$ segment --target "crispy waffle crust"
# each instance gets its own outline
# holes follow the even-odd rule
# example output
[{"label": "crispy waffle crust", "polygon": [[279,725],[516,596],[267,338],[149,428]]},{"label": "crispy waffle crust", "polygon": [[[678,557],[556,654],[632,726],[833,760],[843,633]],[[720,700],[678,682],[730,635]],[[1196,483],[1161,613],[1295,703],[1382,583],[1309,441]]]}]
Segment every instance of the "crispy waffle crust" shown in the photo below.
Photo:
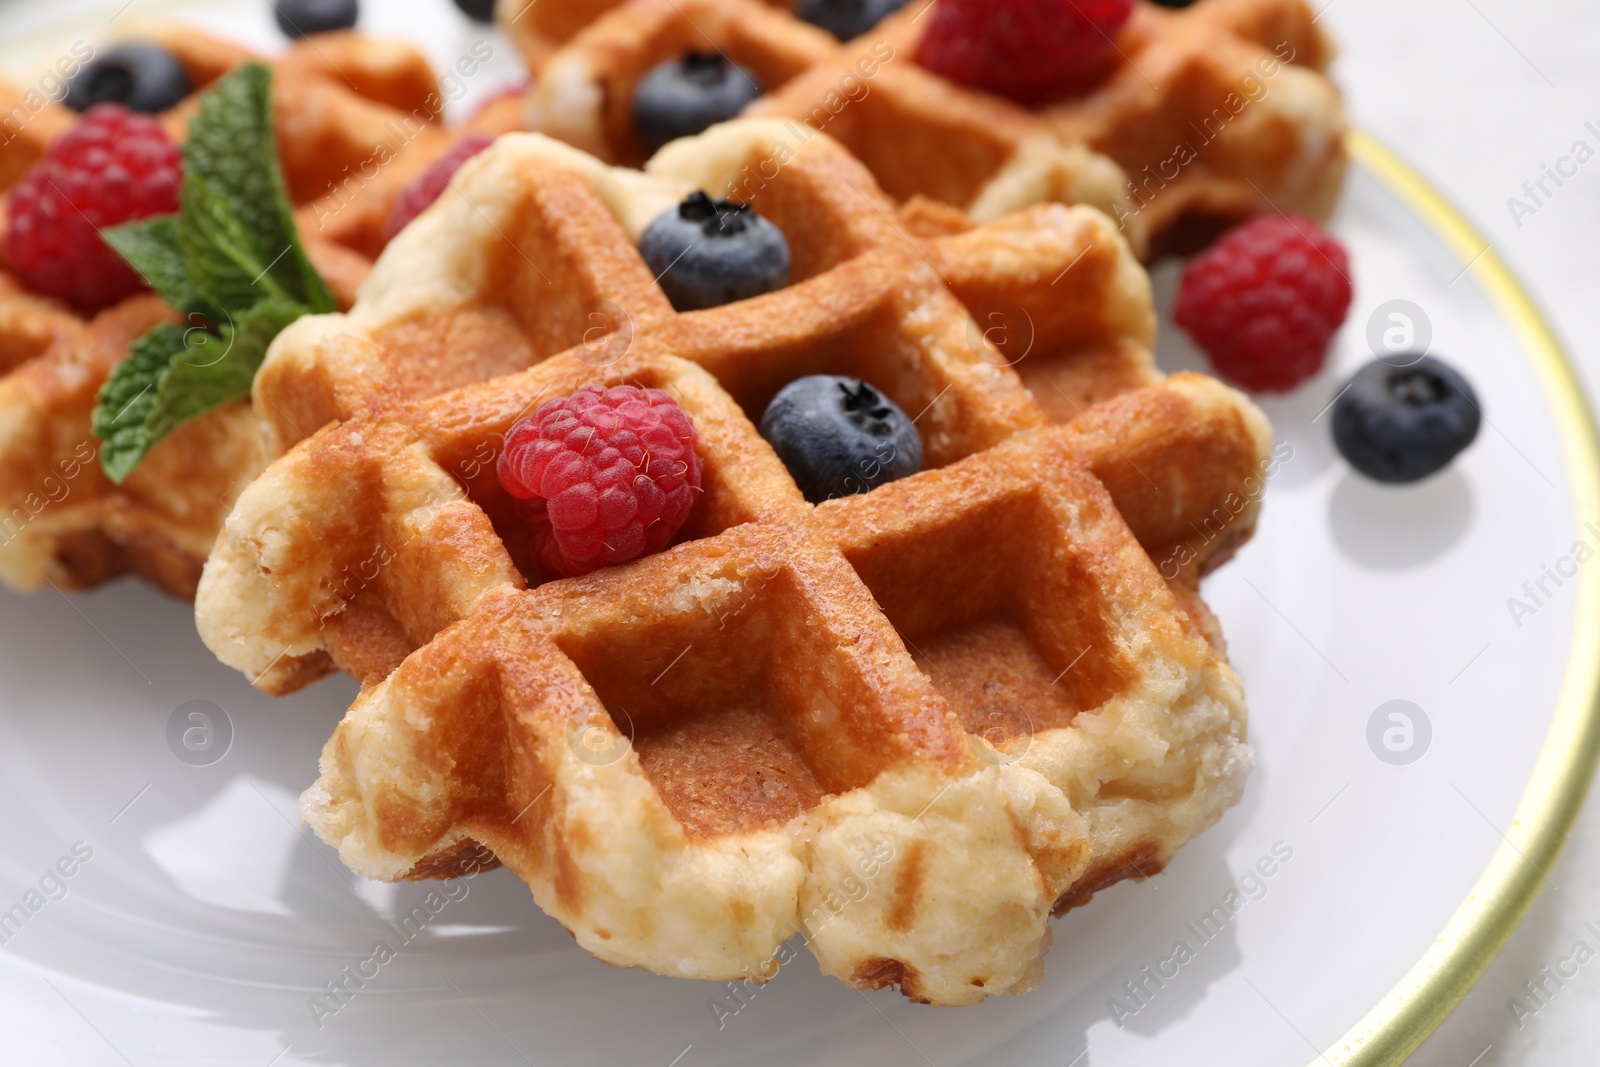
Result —
[{"label": "crispy waffle crust", "polygon": [[0,318],[14,327],[33,313],[54,322],[48,344],[25,357],[0,379],[0,498],[6,509],[0,520],[0,581],[26,590],[50,583],[60,588],[82,588],[130,570],[177,594],[191,595],[222,519],[242,487],[266,463],[259,430],[245,405],[231,405],[181,425],[120,487],[112,484],[100,470],[90,420],[99,386],[136,337],[173,315],[155,296],[125,302],[85,322],[12,288],[0,289]]},{"label": "crispy waffle crust", "polygon": [[1261,210],[1302,211],[1323,217],[1331,210],[1345,171],[1341,97],[1321,72],[1331,53],[1304,0],[1202,0],[1179,12],[1143,1],[1117,41],[1122,59],[1102,83],[1084,95],[1032,112],[983,92],[968,90],[922,69],[915,60],[926,2],[915,0],[862,38],[842,44],[783,9],[757,0],[632,0],[618,5],[572,0],[543,0],[537,5],[501,4],[501,16],[540,75],[526,97],[527,128],[548,132],[606,160],[637,165],[645,153],[633,130],[632,97],[639,80],[655,65],[691,50],[718,51],[748,68],[766,94],[746,114],[788,118],[794,146],[823,129],[864,162],[888,194],[905,203],[925,198],[962,208],[979,220],[992,219],[1042,200],[1093,205],[1113,216],[1137,250],[1154,254],[1194,247],[1222,227]]},{"label": "crispy waffle crust", "polygon": [[[131,570],[178,596],[191,597],[221,521],[239,492],[270,458],[257,420],[245,404],[230,405],[187,422],[159,446],[120,487],[101,473],[90,419],[98,389],[134,338],[172,313],[152,297],[137,297],[83,322],[64,308],[25,293],[0,262],[0,580],[15,588],[83,588]],[[281,160],[306,250],[346,308],[369,272],[393,198],[405,183],[454,141],[436,120],[442,101],[439,84],[421,53],[407,44],[349,33],[333,33],[297,43],[274,61],[274,107]],[[11,186],[77,118],[70,110],[0,80],[0,115],[7,123],[0,151],[0,189]],[[156,26],[135,36],[166,46],[183,63],[198,93],[253,53],[186,27]],[[170,133],[182,139],[197,104],[192,96],[162,117]],[[503,107],[480,118],[475,128],[497,133],[508,117]]]},{"label": "crispy waffle crust", "polygon": [[[419,601],[445,585],[472,598],[461,617],[360,698],[323,752],[322,777],[301,801],[304,818],[358,872],[388,880],[434,869],[430,857],[479,841],[531,884],[537,901],[601,959],[688,978],[768,978],[783,941],[803,934],[825,971],[860,987],[896,984],[913,998],[954,1005],[1035,984],[1052,907],[1139,869],[1148,874],[1235,801],[1251,764],[1238,681],[1192,624],[1095,477],[1071,429],[1029,431],[997,447],[873,493],[809,511],[735,404],[704,371],[669,357],[625,360],[606,375],[568,354],[491,388],[466,389],[392,420],[357,420],[314,440],[295,457],[354,447],[384,468],[385,493],[405,495],[433,513],[408,516],[417,533],[393,561],[392,593],[415,574]],[[492,439],[538,394],[612,376],[673,390],[703,429],[709,478],[694,537],[676,549],[615,571],[527,590],[487,511],[459,491],[443,502],[449,459]],[[383,518],[344,515],[342,534],[377,533]]]},{"label": "crispy waffle crust", "polygon": [[[1242,695],[1192,581],[1253,530],[1271,441],[1264,419],[1241,395],[1198,375],[1163,378],[1151,367],[1149,283],[1114,225],[1097,211],[1053,205],[927,239],[906,238],[868,172],[827,137],[814,138],[780,165],[751,199],[792,240],[794,285],[712,311],[674,314],[631,244],[656,213],[771,156],[787,132],[782,122],[745,120],[668,147],[643,173],[619,171],[540,135],[510,135],[464,167],[452,189],[389,247],[350,314],[304,319],[278,337],[256,386],[282,456],[240,498],[207,565],[196,606],[202,637],[265,690],[284,692],[337,665],[365,683],[323,754],[321,779],[302,797],[302,815],[354,870],[380,879],[439,877],[477,843],[531,884],[536,901],[601,959],[676,976],[767,980],[798,932],[828,972],[858,987],[896,985],[914,999],[958,1005],[1037,983],[1051,914],[1124,877],[1149,875],[1236,800],[1250,766]],[[622,382],[669,390],[698,426],[705,491],[673,548],[587,577],[530,585],[526,542],[494,468],[505,431],[544,401],[586,385]],[[917,416],[928,470],[870,493],[811,508],[751,423],[782,384],[808,373],[861,375]],[[305,437],[349,405],[358,413]]]},{"label": "crispy waffle crust", "polygon": [[[439,84],[422,53],[403,41],[370,37],[353,32],[338,32],[296,42],[272,62],[275,72],[273,98],[282,164],[293,199],[308,202],[373,156],[380,143],[395,143],[394,125],[409,117],[414,135],[442,135],[436,121],[442,100]],[[0,186],[8,187],[42,157],[50,140],[71,127],[78,117],[62,104],[29,99],[38,96],[10,83],[0,83],[0,114],[28,116],[15,124],[15,134],[0,147]],[[134,39],[151,41],[170,51],[186,69],[197,94],[240,63],[261,57],[244,48],[183,25],[155,24],[134,34]],[[196,106],[193,94],[161,117],[171,136],[182,140]]]},{"label": "crispy waffle crust", "polygon": [[[925,241],[907,238],[865,168],[824,135],[787,158],[750,202],[790,237],[794,284],[774,294],[707,312],[675,314],[633,246],[637,234],[689,192],[760,165],[784,145],[785,126],[769,119],[729,123],[664,150],[644,172],[609,167],[548,137],[509,135],[461,170],[451,191],[395,240],[349,314],[303,318],[278,337],[256,379],[255,408],[267,420],[271,451],[284,452],[315,428],[362,408],[379,409],[513,373],[576,345],[600,368],[644,343],[706,366],[746,410],[758,415],[781,386],[803,373],[850,372],[870,380],[917,417],[929,463],[944,464],[1056,417],[1069,418],[1106,396],[1160,380],[1148,351],[1154,328],[1147,278],[1105,216],[1085,208],[1042,205],[1014,217]],[[331,669],[326,657],[346,622],[368,614],[273,612],[257,592],[219,588],[216,605],[202,596],[199,623],[215,651],[271,692],[298,684],[307,672]],[[254,539],[242,546],[228,532],[212,569],[256,570]],[[300,581],[286,562],[270,566],[269,588]],[[399,660],[390,653],[357,677],[386,673]]]}]

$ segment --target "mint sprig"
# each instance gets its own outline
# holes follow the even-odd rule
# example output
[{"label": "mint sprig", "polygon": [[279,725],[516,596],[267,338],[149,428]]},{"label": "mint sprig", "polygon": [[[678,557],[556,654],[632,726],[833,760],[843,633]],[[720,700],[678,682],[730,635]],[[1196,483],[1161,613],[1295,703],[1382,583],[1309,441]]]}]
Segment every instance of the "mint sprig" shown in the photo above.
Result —
[{"label": "mint sprig", "polygon": [[336,301],[299,243],[274,140],[269,67],[255,62],[235,69],[202,96],[183,151],[184,174],[178,214],[150,218],[101,231],[105,239],[167,302],[185,314],[187,325],[167,324],[154,328],[134,343],[100,390],[92,421],[93,433],[102,440],[101,465],[112,481],[121,483],[153,447],[183,421],[249,395],[255,374],[276,334],[303,314],[336,311]]},{"label": "mint sprig", "polygon": [[142,335],[130,348],[129,356],[117,366],[100,391],[91,429],[102,441],[101,462],[106,474],[119,483],[133,470],[153,446],[185,420],[249,395],[255,374],[273,337],[307,310],[302,304],[269,298],[219,328],[163,324]]}]

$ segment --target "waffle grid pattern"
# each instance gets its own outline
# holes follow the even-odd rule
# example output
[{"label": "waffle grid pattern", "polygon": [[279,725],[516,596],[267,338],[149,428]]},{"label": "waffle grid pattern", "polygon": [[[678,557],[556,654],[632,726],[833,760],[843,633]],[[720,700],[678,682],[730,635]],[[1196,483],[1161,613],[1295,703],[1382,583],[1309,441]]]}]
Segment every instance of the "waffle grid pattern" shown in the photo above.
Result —
[{"label": "waffle grid pattern", "polygon": [[[178,596],[191,598],[218,528],[241,489],[270,459],[256,420],[244,404],[219,409],[185,424],[119,487],[100,472],[90,419],[99,387],[132,340],[171,314],[156,298],[136,297],[87,320],[26,293],[0,262],[0,581],[19,589],[88,587],[130,570]],[[351,305],[378,249],[375,238],[400,187],[454,140],[437,121],[440,85],[421,53],[407,44],[337,32],[297,43],[272,62],[280,157],[307,250],[343,306]],[[22,88],[0,81],[0,113],[27,118],[7,127],[0,151],[0,191],[10,186],[77,117],[60,103],[31,106]],[[236,65],[257,57],[245,49],[186,27],[157,24],[132,35],[166,47],[181,61],[198,93]],[[192,95],[161,117],[170,133],[181,140],[196,105]],[[472,128],[498,133],[516,118],[504,105],[480,115]]]},{"label": "waffle grid pattern", "polygon": [[[336,666],[364,680],[363,692],[324,750],[321,779],[302,797],[302,815],[353,869],[378,878],[437,877],[481,843],[531,885],[537,902],[601,959],[687,977],[767,979],[784,940],[801,932],[825,971],[860,987],[895,985],[914,998],[957,1005],[1037,983],[1052,913],[1123,877],[1149,875],[1236,799],[1250,765],[1241,692],[1192,582],[1253,529],[1256,499],[1220,538],[1194,532],[1255,474],[1270,442],[1260,413],[1231,391],[1197,375],[1163,380],[1149,362],[1149,283],[1108,219],[1055,204],[929,240],[907,237],[867,170],[826,137],[807,142],[756,195],[754,206],[794,239],[795,285],[709,312],[673,313],[632,248],[633,236],[664,207],[773,156],[788,130],[771,120],[730,123],[667,149],[641,173],[616,170],[539,135],[510,135],[463,168],[452,190],[390,246],[352,313],[303,320],[280,337],[256,386],[285,454],[241,496],[202,580],[197,616],[207,644],[268,691],[287,691]],[[526,550],[492,464],[506,430],[545,398],[621,381],[672,392],[700,429],[705,492],[674,548],[623,567],[529,588]],[[784,381],[819,371],[862,375],[918,417],[929,470],[871,493],[810,508],[751,422]],[[1151,560],[1190,546],[1192,563],[1168,583]],[[1011,313],[994,333],[968,312],[1004,300]],[[359,415],[302,435],[359,400]]]},{"label": "waffle grid pattern", "polygon": [[524,123],[612,162],[639,165],[645,154],[632,128],[633,89],[653,66],[690,50],[718,52],[751,71],[765,94],[745,114],[790,119],[800,140],[807,127],[827,133],[865,163],[881,187],[899,201],[946,203],[986,221],[1041,201],[1089,204],[1111,214],[1137,251],[1154,255],[1191,248],[1240,218],[1271,209],[1325,216],[1337,197],[1345,169],[1343,105],[1323,73],[1332,52],[1305,0],[1200,0],[1180,12],[1142,1],[1116,42],[1122,59],[1103,83],[1079,97],[1033,111],[950,82],[919,67],[915,59],[926,3],[914,0],[856,41],[840,43],[784,8],[756,0],[629,0],[620,4],[575,0],[541,0],[538,5],[502,4],[500,19],[539,76],[526,95]]}]

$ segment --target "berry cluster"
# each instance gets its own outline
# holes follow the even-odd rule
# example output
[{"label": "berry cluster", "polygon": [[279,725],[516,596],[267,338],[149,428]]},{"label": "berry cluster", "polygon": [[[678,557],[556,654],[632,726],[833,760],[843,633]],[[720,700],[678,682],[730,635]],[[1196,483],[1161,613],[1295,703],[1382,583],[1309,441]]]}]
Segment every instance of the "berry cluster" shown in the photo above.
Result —
[{"label": "berry cluster", "polygon": [[[1180,285],[1174,318],[1208,354],[1219,373],[1252,390],[1278,393],[1295,388],[1323,368],[1332,338],[1346,318],[1352,297],[1348,255],[1339,242],[1306,217],[1266,215],[1237,227],[1187,264]],[[1395,484],[1416,482],[1442,469],[1476,438],[1482,419],[1477,397],[1467,380],[1445,362],[1423,353],[1406,353],[1373,360],[1356,373],[1334,396],[1332,423],[1335,445],[1354,469],[1375,480]]]},{"label": "berry cluster", "polygon": [[66,301],[83,312],[97,311],[145,288],[143,281],[101,237],[98,229],[178,210],[182,171],[181,152],[156,119],[114,104],[96,104],[75,127],[51,143],[43,160],[30,169],[8,193],[4,249],[12,268],[30,290]]}]

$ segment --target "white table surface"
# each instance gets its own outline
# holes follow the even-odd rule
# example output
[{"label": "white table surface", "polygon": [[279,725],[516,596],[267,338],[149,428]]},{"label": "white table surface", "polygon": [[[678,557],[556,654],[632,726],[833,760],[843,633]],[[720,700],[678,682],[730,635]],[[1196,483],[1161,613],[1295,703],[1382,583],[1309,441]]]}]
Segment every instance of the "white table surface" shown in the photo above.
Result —
[{"label": "white table surface", "polygon": [[[1331,0],[1321,16],[1342,46],[1335,72],[1357,121],[1389,143],[1467,213],[1540,303],[1577,365],[1595,403],[1600,375],[1600,157],[1591,161],[1551,196],[1518,226],[1506,201],[1535,179],[1583,138],[1600,150],[1600,136],[1584,129],[1585,122],[1600,122],[1600,8],[1581,0],[1405,0]],[[1552,1067],[1594,1063],[1600,1038],[1600,955],[1579,970],[1535,1015],[1518,1020],[1508,1003],[1583,941],[1600,954],[1600,940],[1584,924],[1600,925],[1600,801],[1592,795],[1551,881],[1510,943],[1466,1001],[1411,1061],[1421,1067],[1494,1067],[1530,1064]]]},{"label": "white table surface", "polygon": [[[1600,379],[1600,306],[1594,289],[1600,278],[1600,158],[1591,161],[1518,225],[1506,202],[1581,139],[1600,149],[1600,137],[1583,126],[1600,120],[1600,9],[1582,0],[1406,0],[1331,0],[1321,16],[1343,47],[1335,72],[1357,121],[1389,143],[1468,214],[1539,301],[1591,389]],[[1592,797],[1546,890],[1477,988],[1411,1062],[1427,1067],[1489,1067],[1530,1064],[1552,1067],[1593,1063],[1600,1038],[1600,955],[1593,959],[1520,1025],[1507,1003],[1585,940],[1598,953],[1600,941],[1584,924],[1600,925],[1600,803]],[[4,983],[9,1010],[73,1021],[62,1003],[33,987]],[[83,1042],[63,1040],[62,1062],[93,1062],[107,1050],[94,1035],[66,1028]],[[13,27],[50,19],[41,3],[0,0],[0,7]],[[54,12],[85,5],[63,0]]]}]

